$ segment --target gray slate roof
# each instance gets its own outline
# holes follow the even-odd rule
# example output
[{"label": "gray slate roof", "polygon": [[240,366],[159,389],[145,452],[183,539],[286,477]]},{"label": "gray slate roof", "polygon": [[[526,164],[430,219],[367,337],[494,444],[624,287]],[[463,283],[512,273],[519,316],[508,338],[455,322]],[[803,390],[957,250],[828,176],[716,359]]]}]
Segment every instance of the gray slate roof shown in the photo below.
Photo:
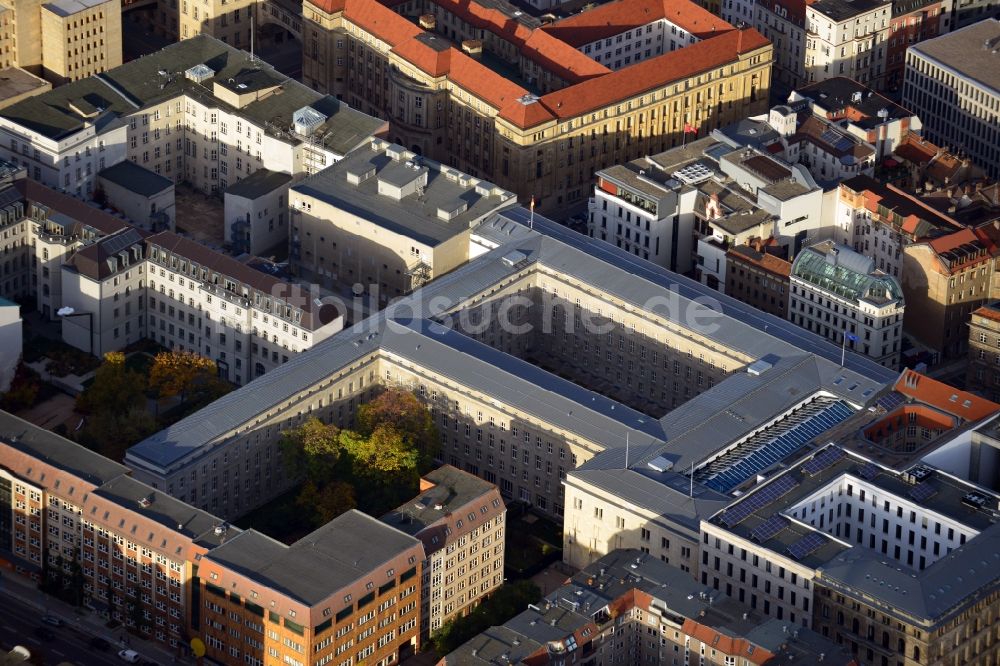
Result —
[{"label": "gray slate roof", "polygon": [[[511,266],[503,258],[515,249],[526,256],[526,265],[536,262],[568,274],[637,306],[655,312],[686,326],[690,316],[698,315],[715,330],[708,334],[719,345],[741,351],[752,358],[801,356],[804,349],[817,355],[815,374],[825,381],[833,379],[840,362],[841,348],[810,332],[723,295],[699,283],[640,260],[608,244],[598,243],[536,214],[533,231],[511,231],[510,242],[437,279],[417,292],[353,327],[327,339],[283,365],[130,448],[125,462],[157,472],[202,454],[228,432],[283,403],[367,354],[377,353],[382,345],[443,373],[479,387],[501,400],[563,423],[568,430],[611,447],[624,447],[626,430],[632,433],[631,443],[637,447],[661,441],[663,427],[653,419],[503,353],[456,334],[433,334],[427,322],[416,324],[424,304],[436,297],[455,304],[525,268]],[[876,388],[895,380],[898,374],[860,356],[848,352],[846,375],[859,384]],[[484,232],[502,237],[511,223],[527,225],[529,214],[524,208],[512,208],[493,215]],[[852,403],[864,403],[864,396],[853,396]]]},{"label": "gray slate roof", "polygon": [[307,605],[317,605],[338,590],[378,570],[379,565],[416,546],[422,547],[417,539],[357,510],[349,510],[288,547],[253,530],[245,532],[214,549],[204,556]]},{"label": "gray slate roof", "polygon": [[99,172],[98,176],[143,196],[150,197],[174,186],[172,181],[129,160],[125,160]]}]

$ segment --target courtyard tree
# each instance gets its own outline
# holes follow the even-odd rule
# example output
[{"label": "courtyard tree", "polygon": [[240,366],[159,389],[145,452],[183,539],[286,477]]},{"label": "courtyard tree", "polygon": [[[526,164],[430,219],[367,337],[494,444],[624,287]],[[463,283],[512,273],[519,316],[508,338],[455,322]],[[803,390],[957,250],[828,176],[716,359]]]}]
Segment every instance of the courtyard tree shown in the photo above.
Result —
[{"label": "courtyard tree", "polygon": [[389,388],[367,403],[360,406],[357,412],[357,423],[362,434],[370,436],[381,426],[391,426],[418,454],[418,467],[420,471],[427,471],[438,454],[440,447],[439,435],[430,411],[412,392],[397,388]]},{"label": "courtyard tree", "polygon": [[311,418],[300,426],[283,432],[280,441],[283,457],[292,474],[303,477],[315,484],[323,484],[333,477],[341,453],[340,432],[336,426],[325,424],[317,418]]},{"label": "courtyard tree", "polygon": [[160,398],[165,398],[179,396],[182,401],[186,401],[190,398],[210,398],[222,393],[224,384],[219,378],[216,363],[212,360],[193,352],[182,350],[162,351],[156,355],[149,373],[149,388]]},{"label": "courtyard tree", "polygon": [[97,368],[92,384],[77,397],[76,406],[79,411],[90,414],[96,414],[102,412],[126,412],[135,407],[142,407],[146,399],[143,393],[144,381],[142,374],[127,367],[124,353],[120,352],[109,352],[104,355],[102,364]]}]

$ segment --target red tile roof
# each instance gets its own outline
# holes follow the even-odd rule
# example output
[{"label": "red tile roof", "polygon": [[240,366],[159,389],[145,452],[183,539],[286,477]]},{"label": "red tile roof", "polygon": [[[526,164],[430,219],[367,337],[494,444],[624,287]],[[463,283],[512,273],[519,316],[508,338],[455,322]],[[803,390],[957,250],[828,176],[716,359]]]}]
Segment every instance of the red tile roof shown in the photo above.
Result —
[{"label": "red tile roof", "polygon": [[434,77],[439,77],[449,72],[452,53],[459,53],[453,46],[440,52],[415,38],[411,38],[397,44],[392,51],[424,72]]},{"label": "red tile roof", "polygon": [[[394,46],[423,32],[421,28],[395,12],[391,9],[371,0],[344,0],[344,13],[351,21],[388,44]],[[328,0],[319,0],[324,2]]]},{"label": "red tile roof", "polygon": [[665,18],[698,38],[705,38],[733,29],[731,25],[696,4],[682,0],[616,0],[593,9],[582,12],[544,27],[545,32],[572,46],[579,47]]},{"label": "red tile roof", "polygon": [[972,314],[978,316],[998,322],[1000,322],[1000,311],[996,307],[988,306],[983,306],[972,312]]},{"label": "red tile roof", "polygon": [[911,132],[906,135],[901,143],[896,148],[893,152],[898,157],[904,160],[917,164],[926,164],[936,155],[939,149],[935,145],[915,134]]},{"label": "red tile roof", "polygon": [[[671,82],[717,68],[721,65],[735,60],[737,55],[769,45],[769,41],[754,28],[743,30],[732,30],[717,36],[610,73],[545,95],[540,99],[540,103],[555,117],[561,119],[575,117],[606,106],[620,100],[632,98]],[[509,105],[499,115],[517,125],[521,114],[519,109]],[[539,123],[548,118],[537,110],[533,116]],[[519,127],[532,127],[529,123]]]},{"label": "red tile roof", "polygon": [[503,108],[523,95],[527,94],[527,90],[483,65],[479,62],[461,52],[456,52],[451,59],[450,67],[449,80],[453,83],[482,99],[498,110]]},{"label": "red tile roof", "polygon": [[740,657],[748,662],[758,665],[763,665],[776,656],[766,649],[744,638],[737,638],[690,619],[685,619],[682,628],[682,632],[697,639],[703,644],[711,646],[725,655]]},{"label": "red tile roof", "polygon": [[970,393],[956,389],[944,383],[906,368],[892,388],[897,392],[907,396],[918,402],[934,407],[946,413],[954,415],[969,421],[975,421],[1000,411],[1000,405]]},{"label": "red tile roof", "polygon": [[970,229],[966,228],[950,234],[929,240],[929,244],[935,252],[939,253],[951,250],[961,245],[968,243],[974,243],[979,240],[974,231]]}]

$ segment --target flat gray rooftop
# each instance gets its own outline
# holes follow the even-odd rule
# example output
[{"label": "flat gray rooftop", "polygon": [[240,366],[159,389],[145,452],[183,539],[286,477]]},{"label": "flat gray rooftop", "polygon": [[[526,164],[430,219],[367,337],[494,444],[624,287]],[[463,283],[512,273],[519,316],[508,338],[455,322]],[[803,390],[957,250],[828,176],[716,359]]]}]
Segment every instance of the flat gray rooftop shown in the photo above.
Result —
[{"label": "flat gray rooftop", "polygon": [[992,95],[1000,95],[1000,20],[991,17],[950,33],[912,45],[909,50],[924,55],[934,61],[970,78],[991,91]]},{"label": "flat gray rooftop", "polygon": [[478,499],[485,505],[488,500],[486,496],[497,489],[495,485],[480,478],[450,465],[444,465],[427,474],[422,478],[435,484],[432,488],[426,490],[382,517],[382,521],[410,535],[416,535],[424,529],[451,515],[465,505]]},{"label": "flat gray rooftop", "polygon": [[[980,532],[962,546],[920,570],[861,545],[849,546],[827,537],[821,546],[797,561],[816,570],[823,580],[868,596],[868,603],[875,599],[897,611],[929,621],[938,621],[955,607],[967,603],[983,587],[1000,582],[1000,526],[995,515],[997,496],[984,494],[988,501],[984,508],[976,508],[964,502],[962,498],[972,491],[982,492],[972,485],[940,472],[935,472],[922,483],[933,484],[934,493],[917,501],[921,507]],[[804,460],[739,499],[710,521],[746,539],[771,517],[788,511],[816,492],[847,475],[897,497],[914,501],[910,494],[916,485],[902,478],[902,473],[876,465],[849,451],[837,460],[812,474],[807,466],[813,459]],[[828,534],[796,520],[771,536],[759,541],[763,547],[787,557],[786,548],[810,533]],[[768,502],[759,498],[769,493],[768,486],[787,482],[791,489]],[[734,526],[727,517],[745,513],[744,505],[756,507]],[[816,454],[837,449],[832,446]]]},{"label": "flat gray rooftop", "polygon": [[342,588],[377,572],[384,576],[384,571],[378,566],[421,543],[416,539],[357,510],[349,510],[288,547],[253,530],[245,532],[210,551],[205,557],[310,606],[320,603]]},{"label": "flat gray rooftop", "polygon": [[[692,310],[709,315],[713,328],[707,336],[717,344],[758,360],[771,353],[780,358],[810,357],[815,368],[808,374],[818,386],[859,406],[873,399],[881,387],[895,380],[899,374],[858,355],[847,353],[845,369],[840,367],[841,349],[813,333],[721,294],[697,282],[638,259],[606,243],[597,242],[536,214],[533,230],[528,230],[529,211],[513,207],[490,217],[481,233],[510,241],[442,277],[354,327],[329,338],[272,371],[130,448],[125,462],[157,474],[205,454],[229,432],[288,401],[357,360],[386,348],[526,411],[539,414],[588,439],[613,448],[624,447],[628,431],[634,446],[663,444],[663,426],[653,418],[455,332],[435,328],[425,319],[410,319],[432,298],[456,305],[537,263],[599,287],[606,293],[685,327]],[[730,384],[739,392],[745,381],[729,378],[708,393],[733,401],[735,393],[722,394]],[[524,264],[513,265],[505,258],[515,249],[524,256]]]},{"label": "flat gray rooftop", "polygon": [[99,172],[100,177],[138,194],[149,197],[174,187],[173,181],[166,178],[129,160],[124,160]]},{"label": "flat gray rooftop", "polygon": [[[435,246],[469,229],[472,224],[502,206],[515,203],[514,194],[498,189],[487,195],[477,191],[474,178],[468,186],[447,177],[443,171],[449,168],[429,160],[393,159],[384,148],[371,145],[354,151],[339,162],[293,186],[295,192],[314,197],[348,213],[430,246]],[[426,173],[427,183],[423,189],[397,200],[379,192],[379,181],[398,186],[408,184],[421,173]],[[439,208],[451,211],[462,205],[468,206],[466,210],[448,219],[441,219],[438,214]],[[348,182],[347,175],[369,172],[373,169],[375,173],[356,185]]]},{"label": "flat gray rooftop", "polygon": [[229,186],[225,191],[225,195],[231,195],[252,200],[271,192],[289,183],[293,179],[289,174],[265,169],[258,169],[251,175]]},{"label": "flat gray rooftop", "polygon": [[42,7],[61,17],[68,17],[81,12],[92,9],[108,1],[106,0],[53,0],[42,5]]}]

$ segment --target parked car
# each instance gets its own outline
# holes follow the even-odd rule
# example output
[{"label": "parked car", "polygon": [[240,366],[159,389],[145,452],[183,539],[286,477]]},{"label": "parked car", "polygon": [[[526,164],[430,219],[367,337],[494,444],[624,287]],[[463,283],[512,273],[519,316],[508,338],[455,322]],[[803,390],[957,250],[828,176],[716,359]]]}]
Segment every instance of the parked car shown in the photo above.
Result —
[{"label": "parked car", "polygon": [[96,650],[103,651],[108,651],[110,648],[110,643],[105,639],[101,637],[93,637],[89,642],[90,647]]},{"label": "parked car", "polygon": [[134,650],[129,649],[125,649],[118,652],[118,657],[124,661],[128,663],[135,664],[139,662],[141,658],[139,653]]},{"label": "parked car", "polygon": [[38,627],[33,631],[36,637],[43,641],[49,641],[54,640],[55,636],[53,632],[49,628],[45,627]]},{"label": "parked car", "polygon": [[40,621],[54,627],[60,627],[64,625],[64,621],[60,618],[52,615],[43,615]]}]

